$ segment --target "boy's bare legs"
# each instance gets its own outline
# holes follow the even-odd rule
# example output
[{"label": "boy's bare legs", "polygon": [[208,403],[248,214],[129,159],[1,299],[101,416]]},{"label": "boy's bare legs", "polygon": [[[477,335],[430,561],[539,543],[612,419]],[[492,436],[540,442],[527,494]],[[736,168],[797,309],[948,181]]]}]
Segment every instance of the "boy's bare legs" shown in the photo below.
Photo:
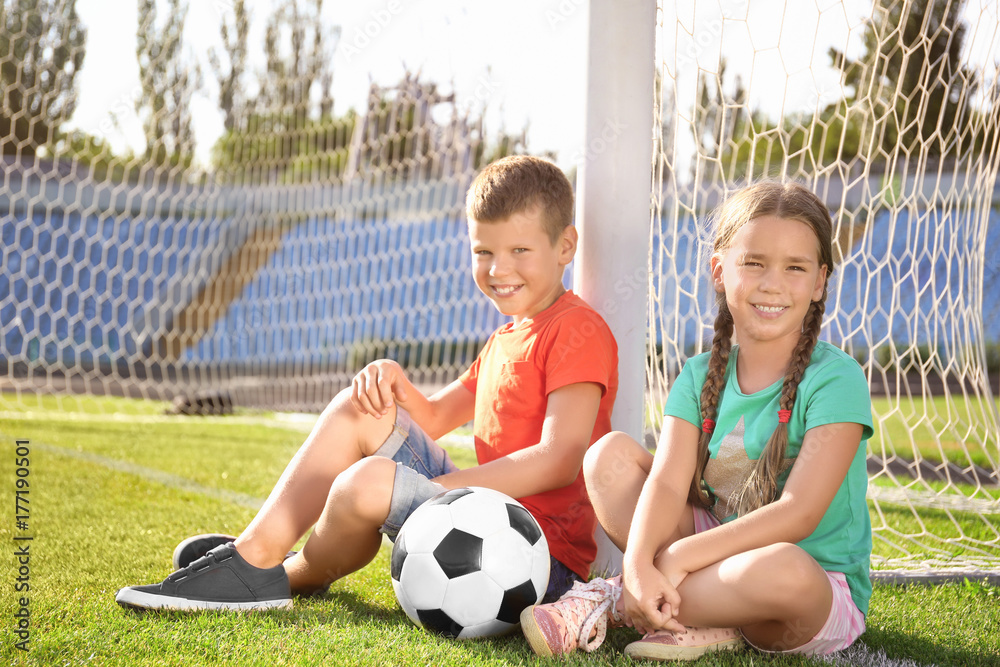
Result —
[{"label": "boy's bare legs", "polygon": [[286,561],[285,566],[293,592],[308,593],[323,589],[333,581],[362,568],[374,558],[382,542],[382,535],[379,530],[389,514],[397,464],[388,458],[370,457],[356,463],[339,475],[331,488],[326,506],[301,552]]},{"label": "boy's bare legs", "polygon": [[[289,549],[316,523],[316,529],[301,553],[285,563],[293,590],[320,586],[343,567],[320,554],[345,553],[347,566],[360,561],[362,566],[373,558],[380,542],[379,527],[387,515],[396,464],[389,459],[375,458],[357,464],[377,451],[391,433],[395,422],[395,406],[381,420],[360,412],[351,404],[349,388],[337,395],[324,411],[315,427],[288,465],[261,509],[236,541],[237,549],[246,560],[257,567],[272,567],[280,563]],[[371,532],[360,528],[367,528],[380,512],[381,519]]]}]

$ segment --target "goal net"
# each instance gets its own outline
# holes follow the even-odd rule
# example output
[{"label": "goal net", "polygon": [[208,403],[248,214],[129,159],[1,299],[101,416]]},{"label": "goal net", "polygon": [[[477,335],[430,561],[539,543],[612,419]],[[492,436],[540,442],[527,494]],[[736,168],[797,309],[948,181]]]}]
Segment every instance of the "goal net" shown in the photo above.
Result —
[{"label": "goal net", "polygon": [[869,495],[874,534],[873,568],[890,572],[932,570],[940,574],[1000,569],[1000,485],[996,390],[1000,284],[1000,191],[997,186],[1000,122],[997,52],[998,8],[994,2],[922,0],[859,2],[721,1],[659,3],[658,49],[650,274],[651,299],[648,413],[657,419],[670,384],[685,359],[710,348],[715,296],[706,273],[711,237],[709,214],[728,193],[754,177],[791,178],[807,184],[826,201],[835,219],[837,265],[831,281],[824,337],[854,355],[870,380],[876,433],[869,442]]},{"label": "goal net", "polygon": [[[349,109],[335,107],[330,91],[332,55],[340,32],[324,25],[317,1],[290,0],[254,8],[264,39],[253,41],[249,9],[240,0],[216,4],[223,46],[211,49],[211,73],[202,71],[183,36],[186,10],[142,0],[137,17],[139,84],[126,86],[95,134],[51,128],[71,114],[73,94],[65,80],[84,56],[79,22],[59,15],[67,3],[41,3],[30,18],[4,12],[0,53],[5,98],[2,118],[13,118],[0,137],[0,224],[4,250],[0,296],[0,406],[79,405],[83,395],[116,395],[176,401],[179,411],[227,412],[233,405],[319,412],[368,360],[398,358],[418,384],[441,385],[467,367],[502,317],[479,297],[471,278],[464,210],[465,193],[478,169],[495,157],[524,150],[524,136],[484,130],[483,104],[409,71],[394,83],[371,83],[366,101]],[[192,107],[208,99],[225,127],[206,160],[196,162]],[[394,17],[377,12],[358,25],[344,52],[348,60]],[[116,129],[140,131],[146,143],[116,150],[106,138]]]},{"label": "goal net", "polygon": [[[73,3],[45,1],[22,10],[0,0],[0,414],[67,407],[102,419],[108,410],[149,412],[149,403],[90,401],[92,395],[178,401],[155,409],[209,413],[244,407],[317,412],[369,360],[390,356],[402,362],[417,383],[436,386],[455,379],[503,319],[477,292],[469,274],[463,195],[477,171],[497,156],[531,150],[524,135],[486,127],[482,100],[411,72],[397,81],[372,83],[365,102],[348,110],[330,96],[332,51],[352,55],[374,46],[393,15],[377,12],[341,32],[323,23],[316,0],[280,0],[251,18],[242,0],[217,2],[221,44],[200,67],[183,35],[185,14],[179,0],[140,0],[137,31],[138,82],[123,84],[105,122],[90,131],[72,130],[74,76],[85,61],[85,28],[72,14]],[[824,336],[859,359],[871,383],[876,427],[868,460],[876,568],[885,571],[1000,571],[1000,463],[996,389],[1000,350],[1000,225],[998,189],[1000,97],[996,59],[1000,18],[994,1],[687,0],[659,3],[652,190],[647,421],[656,432],[669,385],[686,358],[705,350],[714,308],[705,272],[709,214],[727,193],[752,177],[787,177],[804,181],[825,199],[837,222],[837,253]],[[209,152],[197,156],[192,110],[210,102],[225,130]],[[110,136],[126,129],[144,138],[130,148],[113,145]]]}]

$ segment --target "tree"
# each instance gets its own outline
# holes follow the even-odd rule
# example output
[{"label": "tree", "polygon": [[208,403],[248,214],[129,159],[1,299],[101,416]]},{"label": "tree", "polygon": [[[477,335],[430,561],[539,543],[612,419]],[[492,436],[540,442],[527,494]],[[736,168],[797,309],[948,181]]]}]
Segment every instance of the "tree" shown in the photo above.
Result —
[{"label": "tree", "polygon": [[703,71],[698,78],[698,91],[699,103],[695,109],[692,129],[695,140],[702,153],[708,156],[715,157],[729,150],[737,129],[742,127],[745,122],[743,107],[746,101],[746,92],[739,74],[735,77],[733,95],[726,94],[724,86],[727,63],[725,58],[720,58],[718,75],[710,79]]},{"label": "tree", "polygon": [[848,102],[867,116],[859,125],[865,131],[859,143],[880,148],[888,155],[911,157],[919,153],[934,156],[956,155],[962,151],[967,139],[965,129],[970,111],[971,97],[977,86],[976,76],[960,62],[967,27],[960,21],[966,0],[876,0],[864,34],[865,53],[854,62],[834,48],[829,53],[833,64],[843,72],[845,84],[854,90]]},{"label": "tree", "polygon": [[[332,111],[333,101],[330,95],[332,75],[329,65],[331,58],[327,50],[326,35],[321,19],[323,0],[314,0],[303,9],[299,7],[298,0],[286,0],[272,15],[267,24],[265,36],[266,72],[260,80],[260,92],[255,101],[256,113],[261,114],[277,114],[288,117],[286,122],[299,126],[304,125],[306,120],[329,116]],[[312,102],[314,85],[318,85],[318,105]],[[284,53],[280,46],[288,43],[291,51]],[[335,41],[339,39],[340,29],[332,31]]]},{"label": "tree", "polygon": [[321,172],[327,174],[343,170],[343,157],[336,154],[349,143],[354,117],[350,114],[341,119],[332,118],[333,100],[330,93],[332,80],[329,38],[339,39],[339,28],[327,31],[322,22],[322,0],[307,0],[303,7],[298,0],[283,0],[268,18],[265,31],[265,70],[257,76],[257,94],[251,98],[244,91],[248,89],[245,80],[249,18],[242,0],[233,4],[233,22],[224,21],[221,30],[229,67],[225,70],[213,53],[213,68],[220,87],[219,105],[224,115],[226,131],[213,148],[213,164],[218,178],[224,181],[257,182],[287,182],[313,178]]},{"label": "tree", "polygon": [[243,77],[246,71],[247,45],[250,17],[245,5],[245,0],[236,0],[233,4],[233,19],[231,24],[224,15],[220,28],[220,34],[227,56],[227,69],[224,68],[214,47],[209,53],[210,63],[219,85],[219,106],[224,115],[224,126],[226,131],[232,131],[243,117],[247,106],[247,96],[245,92]]},{"label": "tree", "polygon": [[0,4],[0,119],[0,154],[28,156],[53,143],[59,137],[61,125],[72,115],[75,107],[75,77],[84,63],[86,30],[81,24],[75,11],[75,0],[3,0]]},{"label": "tree", "polygon": [[201,84],[200,69],[189,67],[182,59],[181,47],[187,8],[180,0],[170,0],[166,20],[162,26],[157,25],[156,0],[139,0],[139,17],[137,35],[137,57],[143,94],[136,104],[136,110],[142,119],[146,142],[145,159],[155,167],[171,166],[190,167],[194,153],[194,137],[192,129],[191,99]]},{"label": "tree", "polygon": [[229,68],[212,65],[220,85],[220,106],[227,118],[226,131],[213,148],[213,164],[217,179],[226,182],[257,183],[325,182],[356,178],[404,179],[437,177],[478,168],[484,161],[522,150],[525,136],[500,132],[495,145],[485,146],[481,115],[470,109],[458,110],[454,94],[441,92],[435,82],[422,81],[419,73],[406,72],[398,83],[387,87],[372,83],[366,108],[335,117],[330,89],[332,79],[329,37],[339,40],[340,28],[326,29],[322,22],[322,0],[283,0],[268,19],[265,34],[266,69],[258,75],[258,94],[241,106],[237,94],[246,56],[246,15],[241,1],[234,4],[233,25],[224,24],[222,35],[228,56]]},{"label": "tree", "polygon": [[[869,169],[881,171],[888,161],[949,158],[982,152],[989,144],[982,113],[971,107],[971,98],[979,83],[975,74],[960,62],[966,29],[960,18],[965,0],[909,0],[905,2],[878,0],[863,31],[864,53],[856,60],[849,60],[841,51],[829,50],[832,65],[841,71],[848,95],[816,112],[787,115],[778,123],[755,111],[746,118],[736,118],[731,149],[724,154],[723,163],[730,166],[730,178],[781,173],[814,173],[815,167],[864,161]],[[703,136],[713,137],[714,119],[707,84],[700,85],[708,110],[700,115]]]}]

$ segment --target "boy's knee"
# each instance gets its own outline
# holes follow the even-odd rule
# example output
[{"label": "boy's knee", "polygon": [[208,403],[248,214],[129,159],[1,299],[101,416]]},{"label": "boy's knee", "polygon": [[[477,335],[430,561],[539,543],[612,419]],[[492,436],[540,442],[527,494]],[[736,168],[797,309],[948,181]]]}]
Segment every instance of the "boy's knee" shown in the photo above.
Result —
[{"label": "boy's knee", "polygon": [[369,456],[375,453],[391,433],[396,420],[396,405],[392,406],[387,414],[379,418],[361,410],[352,401],[352,388],[344,388],[328,404],[321,418],[331,425],[336,425],[335,437],[342,439],[355,439],[363,456]]},{"label": "boy's knee", "polygon": [[340,419],[345,416],[353,418],[359,413],[351,401],[351,389],[347,388],[340,391],[330,400],[323,410],[320,416],[321,421],[333,418]]},{"label": "boy's knee", "polygon": [[358,410],[351,401],[352,393],[351,387],[348,387],[338,392],[328,404],[324,411],[328,413],[348,413],[354,415],[360,414]]},{"label": "boy's knee", "polygon": [[388,514],[395,479],[396,463],[390,459],[379,457],[367,457],[351,465],[338,476],[334,484],[331,499],[339,505],[340,510],[381,523]]}]

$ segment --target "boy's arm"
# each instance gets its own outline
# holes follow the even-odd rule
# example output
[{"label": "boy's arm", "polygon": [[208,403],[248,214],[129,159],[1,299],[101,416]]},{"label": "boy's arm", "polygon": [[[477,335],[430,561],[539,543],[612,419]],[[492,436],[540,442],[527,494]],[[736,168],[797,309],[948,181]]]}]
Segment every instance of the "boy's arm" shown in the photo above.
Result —
[{"label": "boy's arm", "polygon": [[386,416],[394,403],[405,409],[417,424],[434,440],[473,419],[475,404],[475,394],[467,389],[462,383],[456,380],[428,398],[412,384],[399,364],[391,360],[378,360],[367,365],[352,381],[352,402],[358,410],[379,418]]},{"label": "boy's arm", "polygon": [[540,442],[485,464],[445,475],[433,480],[449,488],[468,486],[481,486],[498,490],[516,499],[567,486],[576,479],[581,469],[584,456],[590,443],[602,395],[602,387],[595,383],[584,382],[567,385],[549,393]]}]

